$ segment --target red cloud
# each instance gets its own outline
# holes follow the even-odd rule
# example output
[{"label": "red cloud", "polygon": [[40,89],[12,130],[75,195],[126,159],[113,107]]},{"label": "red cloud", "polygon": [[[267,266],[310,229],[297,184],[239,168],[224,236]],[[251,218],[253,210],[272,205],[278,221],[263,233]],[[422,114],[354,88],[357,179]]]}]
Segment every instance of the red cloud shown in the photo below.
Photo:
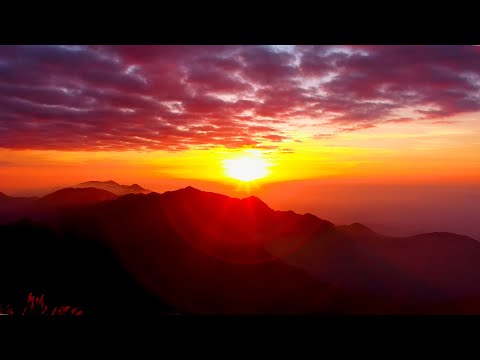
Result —
[{"label": "red cloud", "polygon": [[[275,47],[253,46],[0,46],[0,147],[22,149],[94,150],[156,149],[177,150],[192,148],[251,146],[263,147],[289,139],[286,129],[304,125],[309,121],[314,125],[327,122],[339,131],[354,131],[379,126],[383,123],[427,121],[440,124],[453,115],[480,110],[480,52],[473,46],[300,46],[284,52]],[[405,108],[417,113],[412,119],[401,113]]]}]

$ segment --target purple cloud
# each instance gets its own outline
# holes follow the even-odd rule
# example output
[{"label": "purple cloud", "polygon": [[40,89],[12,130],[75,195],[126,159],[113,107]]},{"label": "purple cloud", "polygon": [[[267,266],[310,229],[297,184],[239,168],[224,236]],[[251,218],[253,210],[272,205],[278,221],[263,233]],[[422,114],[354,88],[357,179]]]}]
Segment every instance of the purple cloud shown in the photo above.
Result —
[{"label": "purple cloud", "polygon": [[[177,150],[194,148],[205,149],[221,145],[228,147],[253,146],[260,148],[275,146],[291,138],[287,130],[307,124],[335,128],[334,132],[355,131],[379,126],[383,123],[428,121],[441,126],[457,114],[480,111],[480,48],[471,46],[299,46],[286,50],[279,47],[255,46],[0,46],[0,147],[18,149],[105,150],[154,149]],[[324,139],[323,134],[315,134],[311,138]]]}]

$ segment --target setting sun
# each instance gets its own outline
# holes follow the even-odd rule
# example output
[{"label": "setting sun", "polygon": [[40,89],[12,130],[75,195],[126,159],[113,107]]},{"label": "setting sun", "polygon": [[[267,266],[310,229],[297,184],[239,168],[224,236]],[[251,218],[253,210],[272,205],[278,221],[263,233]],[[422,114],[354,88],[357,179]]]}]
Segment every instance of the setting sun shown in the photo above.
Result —
[{"label": "setting sun", "polygon": [[230,177],[241,181],[248,182],[262,178],[268,175],[268,168],[269,164],[262,158],[260,154],[249,154],[233,159],[227,159],[223,161],[224,166],[226,175]]}]

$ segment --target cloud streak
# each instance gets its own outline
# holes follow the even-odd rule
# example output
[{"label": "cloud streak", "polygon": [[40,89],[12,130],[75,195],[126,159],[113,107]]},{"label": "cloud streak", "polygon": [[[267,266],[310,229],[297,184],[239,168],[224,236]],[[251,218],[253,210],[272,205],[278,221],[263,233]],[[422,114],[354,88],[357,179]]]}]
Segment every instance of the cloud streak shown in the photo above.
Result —
[{"label": "cloud streak", "polygon": [[334,128],[336,133],[354,131],[380,126],[384,123],[428,121],[439,126],[453,116],[462,113],[480,111],[480,47],[466,46],[298,46],[285,51],[276,47],[250,46],[0,46],[0,147],[14,149],[103,150],[165,150],[206,149],[218,146],[234,147],[249,146],[279,146],[283,141],[295,139],[291,132],[301,123]]}]

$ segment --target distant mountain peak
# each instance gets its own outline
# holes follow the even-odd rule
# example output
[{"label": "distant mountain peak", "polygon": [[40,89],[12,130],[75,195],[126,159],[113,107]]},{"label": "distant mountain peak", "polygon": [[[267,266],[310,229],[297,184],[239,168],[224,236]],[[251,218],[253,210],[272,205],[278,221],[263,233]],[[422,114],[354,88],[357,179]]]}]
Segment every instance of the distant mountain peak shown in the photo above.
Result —
[{"label": "distant mountain peak", "polygon": [[90,193],[103,193],[101,194],[109,193],[108,191],[92,187],[87,187],[89,188],[65,188],[58,190],[43,197],[42,199],[49,197],[53,195],[77,193],[87,194]]},{"label": "distant mountain peak", "polygon": [[[178,189],[176,190],[166,191],[160,195],[167,195],[167,194],[171,196],[182,195],[192,195],[207,194],[208,192],[200,190],[191,186],[186,186],[188,187]],[[224,196],[226,195],[221,195]]]},{"label": "distant mountain peak", "polygon": [[267,209],[271,209],[266,203],[259,198],[253,195],[242,199],[242,201],[262,207]]},{"label": "distant mountain peak", "polygon": [[367,230],[371,231],[368,227],[360,223],[356,222],[349,225],[352,228],[360,230]]},{"label": "distant mountain peak", "polygon": [[366,226],[360,223],[356,222],[349,225],[342,225],[337,228],[341,229],[347,232],[348,233],[358,235],[376,235],[376,234],[373,230]]},{"label": "distant mountain peak", "polygon": [[10,198],[10,197],[2,192],[0,192],[0,199],[2,198],[6,198],[4,199],[9,198]]},{"label": "distant mountain peak", "polygon": [[241,200],[245,200],[258,201],[260,201],[264,202],[261,199],[256,196],[252,195],[247,197],[246,197]]},{"label": "distant mountain peak", "polygon": [[146,189],[137,184],[127,185],[123,185],[111,180],[107,181],[90,181],[81,183],[74,186],[76,188],[82,188],[93,187],[99,189],[105,190],[115,194],[119,196],[135,193],[150,193],[151,190]]},{"label": "distant mountain peak", "polygon": [[161,194],[193,194],[191,195],[196,194],[206,193],[208,192],[192,187],[193,186],[188,186],[186,187],[174,190],[166,191],[163,193]]}]

